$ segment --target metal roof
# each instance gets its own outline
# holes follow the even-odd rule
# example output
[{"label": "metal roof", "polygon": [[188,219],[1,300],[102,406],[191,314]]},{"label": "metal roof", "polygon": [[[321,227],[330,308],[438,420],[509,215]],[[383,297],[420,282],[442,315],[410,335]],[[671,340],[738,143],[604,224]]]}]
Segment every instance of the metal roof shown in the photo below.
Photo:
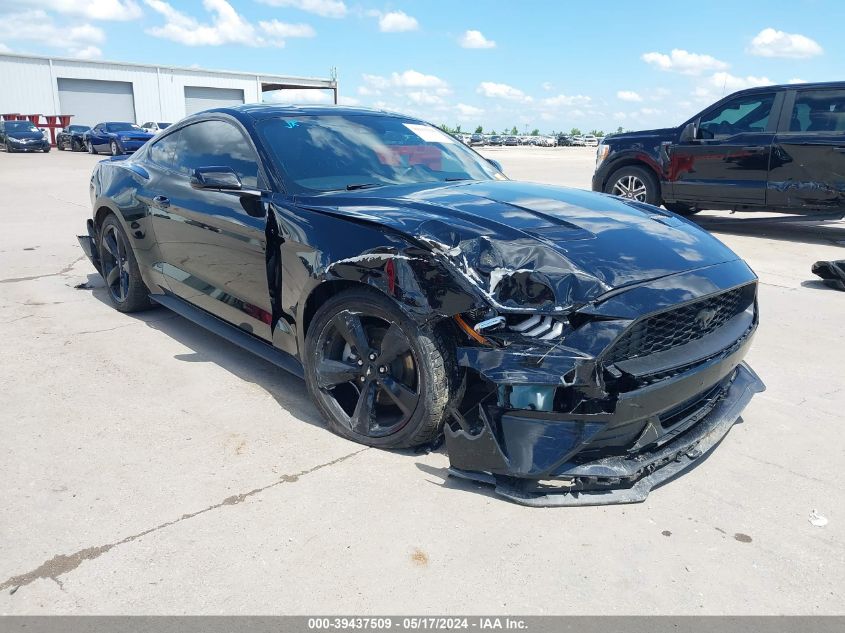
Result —
[{"label": "metal roof", "polygon": [[185,73],[196,73],[215,74],[246,77],[257,79],[263,84],[271,84],[274,88],[318,88],[333,89],[337,87],[336,80],[326,78],[304,77],[273,74],[258,72],[209,69],[205,68],[174,66],[160,64],[98,60],[87,60],[72,58],[52,56],[44,56],[5,52],[0,52],[0,58],[7,57],[31,60],[38,60],[86,65],[123,66],[134,68],[156,69],[174,71]]}]

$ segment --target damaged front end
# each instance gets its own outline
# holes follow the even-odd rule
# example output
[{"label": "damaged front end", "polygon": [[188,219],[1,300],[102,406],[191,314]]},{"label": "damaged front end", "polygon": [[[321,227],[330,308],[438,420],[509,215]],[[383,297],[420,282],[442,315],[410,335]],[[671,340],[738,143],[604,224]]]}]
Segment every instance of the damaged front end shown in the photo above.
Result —
[{"label": "damaged front end", "polygon": [[562,315],[553,307],[540,315],[509,311],[501,304],[495,317],[465,314],[466,320],[483,338],[484,344],[472,342],[457,349],[457,362],[466,372],[466,391],[461,403],[453,408],[444,432],[453,476],[493,485],[497,493],[520,504],[543,506],[596,505],[644,501],[650,491],[698,462],[726,435],[752,397],[765,386],[743,361],[757,326],[756,278],[742,261],[732,261],[607,292]]}]

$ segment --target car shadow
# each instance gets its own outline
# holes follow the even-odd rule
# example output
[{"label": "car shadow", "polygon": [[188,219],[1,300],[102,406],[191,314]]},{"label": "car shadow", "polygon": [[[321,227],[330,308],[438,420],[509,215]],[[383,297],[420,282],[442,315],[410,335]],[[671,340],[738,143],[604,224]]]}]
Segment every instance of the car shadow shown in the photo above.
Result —
[{"label": "car shadow", "polygon": [[753,217],[752,213],[735,214],[719,213],[720,214],[696,215],[688,218],[709,232],[758,237],[784,241],[845,246],[845,224],[837,218],[826,219],[810,218],[803,220],[799,216]]},{"label": "car shadow", "polygon": [[[212,333],[179,315],[164,308],[158,307],[145,312],[125,313],[126,317],[133,318],[181,343],[191,352],[173,355],[177,361],[192,363],[203,362],[214,363],[242,380],[259,386],[272,396],[280,406],[298,419],[330,431],[306,392],[304,381],[267,361]],[[77,287],[82,290],[91,290],[93,297],[113,309],[103,281],[98,273],[88,274],[88,282]]]}]

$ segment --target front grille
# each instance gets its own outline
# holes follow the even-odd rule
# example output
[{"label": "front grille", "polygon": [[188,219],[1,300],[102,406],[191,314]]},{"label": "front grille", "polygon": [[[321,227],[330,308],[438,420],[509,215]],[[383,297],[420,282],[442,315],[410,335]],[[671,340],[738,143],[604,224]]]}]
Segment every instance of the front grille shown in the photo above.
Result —
[{"label": "front grille", "polygon": [[605,362],[609,364],[633,358],[641,357],[669,350],[701,338],[717,330],[732,318],[745,310],[754,299],[754,285],[750,284],[647,317],[635,323],[619,338],[605,356]]}]

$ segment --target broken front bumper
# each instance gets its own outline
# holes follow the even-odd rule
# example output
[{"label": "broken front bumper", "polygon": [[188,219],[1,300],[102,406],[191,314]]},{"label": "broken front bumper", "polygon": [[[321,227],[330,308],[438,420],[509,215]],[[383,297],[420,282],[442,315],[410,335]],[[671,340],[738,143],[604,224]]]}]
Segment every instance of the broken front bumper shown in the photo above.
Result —
[{"label": "broken front bumper", "polygon": [[[726,435],[754,394],[765,390],[762,381],[744,362],[714,386],[710,396],[705,396],[692,414],[678,425],[674,432],[663,435],[664,443],[656,442],[634,453],[595,458],[591,461],[569,461],[541,474],[528,472],[518,473],[545,463],[552,464],[557,457],[553,454],[538,454],[536,447],[546,440],[547,449],[563,441],[568,431],[551,423],[536,426],[536,443],[529,448],[530,455],[504,455],[501,443],[488,418],[484,417],[484,426],[480,433],[471,435],[463,430],[445,429],[447,447],[452,461],[450,475],[493,485],[497,493],[520,504],[532,506],[562,506],[599,505],[640,502],[645,500],[650,491],[700,462]],[[582,425],[577,432],[577,442],[600,433],[600,429]],[[456,467],[466,455],[471,455],[472,470]]]},{"label": "broken front bumper", "polygon": [[95,236],[95,227],[92,219],[87,219],[87,235],[78,235],[77,238],[79,243],[85,254],[99,272],[101,272],[101,267],[99,254],[97,248],[97,242]]}]

